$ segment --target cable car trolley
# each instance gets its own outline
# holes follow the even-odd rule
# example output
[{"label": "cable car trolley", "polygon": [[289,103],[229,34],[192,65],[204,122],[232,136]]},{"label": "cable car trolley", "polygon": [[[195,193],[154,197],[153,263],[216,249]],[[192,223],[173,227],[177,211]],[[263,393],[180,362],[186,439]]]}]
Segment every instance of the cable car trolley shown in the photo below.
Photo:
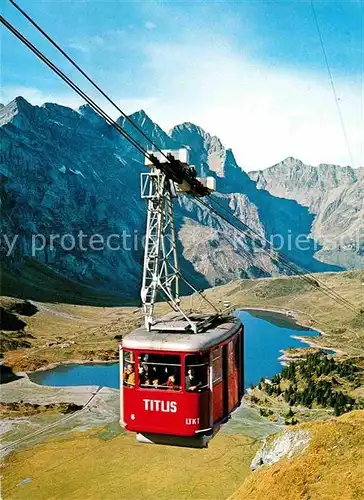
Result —
[{"label": "cable car trolley", "polygon": [[[238,318],[218,310],[205,296],[183,277],[179,269],[173,214],[173,198],[184,193],[196,196],[205,196],[214,190],[214,178],[199,179],[194,168],[188,164],[188,150],[182,149],[176,151],[164,150],[159,153],[150,152],[146,165],[151,168],[151,172],[142,175],[142,197],[147,199],[148,205],[143,274],[141,294],[146,324],[126,336],[120,344],[120,423],[125,429],[137,433],[137,440],[142,442],[197,447],[205,447],[223,423],[229,419],[231,412],[239,406],[243,393],[243,326]],[[179,295],[179,282],[181,278],[215,310],[210,313],[187,313],[181,307]],[[154,305],[161,297],[171,306],[172,312],[160,318],[154,317]]]}]

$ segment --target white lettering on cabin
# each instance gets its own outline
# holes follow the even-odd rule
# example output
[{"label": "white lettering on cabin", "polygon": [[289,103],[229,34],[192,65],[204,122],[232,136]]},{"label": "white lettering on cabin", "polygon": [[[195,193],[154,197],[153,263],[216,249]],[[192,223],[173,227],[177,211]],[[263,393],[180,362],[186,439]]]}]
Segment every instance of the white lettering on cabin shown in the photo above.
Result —
[{"label": "white lettering on cabin", "polygon": [[185,422],[187,426],[188,425],[198,425],[200,420],[197,416],[197,418],[186,418]]},{"label": "white lettering on cabin", "polygon": [[143,399],[144,403],[144,409],[147,411],[163,412],[167,412],[176,413],[177,411],[177,402],[171,401],[154,400],[148,399]]}]

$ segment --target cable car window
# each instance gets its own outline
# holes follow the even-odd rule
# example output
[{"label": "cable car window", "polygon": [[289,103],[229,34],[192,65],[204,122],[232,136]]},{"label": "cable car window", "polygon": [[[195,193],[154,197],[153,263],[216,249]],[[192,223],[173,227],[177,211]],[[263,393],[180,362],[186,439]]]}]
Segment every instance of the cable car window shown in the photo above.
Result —
[{"label": "cable car window", "polygon": [[169,390],[173,390],[177,391],[181,390],[181,359],[179,355],[168,355],[152,353],[142,353],[139,357],[139,366],[138,370],[139,376],[139,387],[151,389]]},{"label": "cable car window", "polygon": [[221,349],[222,348],[218,347],[212,351],[212,360],[213,384],[216,384],[222,381],[222,360]]},{"label": "cable car window", "polygon": [[132,387],[135,386],[135,365],[134,356],[132,352],[130,351],[125,351],[124,349],[123,354],[123,385],[128,387]]},{"label": "cable car window", "polygon": [[186,356],[185,361],[186,368],[185,375],[185,387],[187,391],[192,392],[200,392],[209,388],[208,378],[209,360],[208,353],[204,354],[195,354]]}]

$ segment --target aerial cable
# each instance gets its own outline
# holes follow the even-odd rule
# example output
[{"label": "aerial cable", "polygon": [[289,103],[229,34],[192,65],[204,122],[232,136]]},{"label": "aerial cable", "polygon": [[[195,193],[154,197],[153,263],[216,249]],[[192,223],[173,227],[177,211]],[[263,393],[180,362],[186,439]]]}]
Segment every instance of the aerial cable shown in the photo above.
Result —
[{"label": "aerial cable", "polygon": [[[317,277],[304,268],[299,266],[281,253],[278,253],[267,239],[255,230],[250,227],[234,214],[217,201],[215,197],[212,196],[209,198],[211,203],[214,203],[221,208],[231,217],[243,226],[246,230],[251,232],[259,238],[259,241],[249,236],[246,232],[241,232],[264,250],[262,242],[263,241],[268,245],[271,252],[273,252],[268,254],[281,264],[295,275],[301,277],[308,283],[312,285],[318,286],[318,284],[327,289],[337,296],[337,298],[351,308],[355,306],[338,294],[338,293],[331,289]],[[221,217],[221,214],[215,213]],[[224,219],[226,222],[231,223],[225,219]],[[357,313],[362,311],[356,310]],[[208,204],[204,205],[208,208]]]},{"label": "aerial cable", "polygon": [[[163,150],[159,149],[160,154],[165,157],[167,161],[161,163],[159,159],[153,154],[153,151],[148,151],[122,127],[114,120],[84,92],[64,73],[27,39],[13,26],[1,16],[1,22],[21,41],[47,65],[80,96],[87,102],[94,111],[104,118],[107,123],[117,130],[137,149],[142,153],[145,158],[149,159],[150,163],[165,174],[164,165],[170,165],[166,175],[174,181],[179,183],[184,172],[184,166],[169,153],[166,154]],[[193,175],[191,181],[191,188],[195,193],[203,196],[209,192]],[[130,120],[134,127],[141,131],[134,123]],[[143,131],[143,135],[151,142],[148,138]]]},{"label": "aerial cable", "polygon": [[[129,136],[129,134],[123,130],[124,129],[108,115],[84,92],[54,64],[13,26],[1,16],[0,17],[1,22],[23,43],[39,58],[79,95],[96,111],[103,117],[108,124],[112,126],[120,133],[137,149],[146,157],[150,159],[153,163],[155,160],[158,164],[158,161],[143,148],[136,140]],[[185,282],[206,301],[218,312],[216,307],[212,305],[206,297],[199,291],[193,287],[193,285],[180,275]],[[168,157],[166,158],[170,161]]]},{"label": "aerial cable", "polygon": [[[282,259],[278,253],[270,251],[265,248],[260,240],[256,240],[245,231],[236,227],[230,220],[218,212],[202,200],[198,199],[196,202],[200,203],[226,222],[234,228],[243,234],[249,239],[260,246],[260,248],[278,262],[282,261]],[[321,288],[318,288],[319,291],[344,306],[348,308],[355,313],[361,312],[357,309],[349,302],[341,296],[333,296],[329,294],[334,292],[328,287],[325,287],[328,289],[326,291]],[[287,268],[297,275],[297,277],[301,279],[311,285],[316,287],[318,285],[314,285],[313,280],[304,274],[300,273],[287,261],[285,263],[283,260],[282,264]]]},{"label": "aerial cable", "polygon": [[13,0],[9,0],[12,5],[45,37],[88,81],[109,103],[113,105],[128,122],[151,144],[157,151],[161,153],[166,160],[169,161],[167,156],[145,133],[117,104],[112,100],[90,76],[76,63],[72,57],[68,55],[52,37],[36,23],[32,17],[27,13]]},{"label": "aerial cable", "polygon": [[[79,95],[99,114],[104,118],[106,122],[114,128],[130,142],[133,146],[153,163],[158,165],[158,160],[153,155],[149,153],[116,122],[108,115],[84,92],[54,64],[13,26],[1,16],[0,17],[1,22],[24,44],[40,59],[49,67]],[[200,200],[198,201],[211,211],[212,211],[231,225],[236,228],[232,223],[207,204]],[[242,221],[232,214],[229,215],[234,218],[247,227],[249,230],[255,232],[261,239],[261,235],[245,225]],[[337,295],[340,300],[344,301],[346,300]],[[291,264],[289,264],[292,271],[294,269]],[[352,304],[348,303],[351,307],[355,307]],[[167,158],[169,162],[171,159]],[[317,281],[315,277],[313,279]]]},{"label": "aerial cable", "polygon": [[204,295],[203,291],[199,290],[186,278],[182,275],[180,271],[178,271],[175,267],[171,265],[172,268],[187,285],[196,293],[203,299],[214,309],[217,314],[219,314],[219,311],[215,305]]},{"label": "aerial cable", "polygon": [[10,31],[25,45],[40,59],[62,79],[69,86],[89,104],[91,108],[104,118],[106,122],[114,128],[140,152],[152,162],[157,160],[150,154],[133,138],[115,121],[105,112],[84,92],[64,73],[41,52],[13,26],[5,19],[0,15],[0,22]]},{"label": "aerial cable", "polygon": [[[239,228],[235,225],[226,217],[217,211],[210,205],[198,198],[197,202],[202,205],[206,208],[212,213],[213,213],[223,220],[235,229],[245,236],[254,243],[258,245],[262,250],[270,255],[274,260],[279,261],[279,257],[273,254],[266,249],[260,239],[258,240],[249,234],[245,231]],[[293,272],[294,271],[293,267],[284,266]],[[306,281],[310,283],[307,278]]]},{"label": "aerial cable", "polygon": [[[346,303],[349,307],[354,308],[356,312],[360,312],[355,306],[346,299],[330,288],[316,276],[312,274],[309,270],[292,262],[286,257],[279,252],[279,259],[283,262],[288,266],[297,274],[303,273],[304,276],[308,276],[313,281],[313,285],[316,282],[322,287],[329,291],[333,294],[340,300]],[[258,232],[251,228],[239,218],[235,215],[230,212],[221,204],[215,199],[211,197],[210,200],[228,213],[232,217],[238,222],[242,224],[245,228],[251,231],[267,244],[271,251],[275,252],[274,248],[272,248],[271,242],[258,233]]]},{"label": "aerial cable", "polygon": [[[226,222],[235,229],[252,241],[260,246],[260,248],[278,262],[281,262],[283,266],[293,272],[299,278],[311,285],[315,287],[324,294],[339,303],[339,304],[348,308],[353,312],[357,313],[361,313],[361,311],[348,301],[321,282],[323,288],[317,287],[314,283],[318,279],[313,275],[313,279],[300,272],[295,264],[295,267],[286,259],[272,249],[268,250],[263,244],[261,240],[257,240],[245,231],[237,227],[227,218],[201,199],[192,199],[208,209]],[[247,226],[235,216],[232,214],[228,214],[247,227],[247,229],[257,234],[261,239],[261,236],[253,230]],[[220,205],[222,208],[226,209]]]},{"label": "aerial cable", "polygon": [[[277,253],[279,260],[289,269],[296,274],[301,276],[306,279],[307,282],[314,286],[317,286],[317,283],[327,291],[333,294],[339,300],[344,304],[349,307],[354,311],[359,313],[360,311],[352,304],[333,290],[331,289],[316,276],[312,274],[306,269],[288,260],[286,257],[279,253]],[[255,234],[263,241],[267,244],[270,251],[275,252],[274,248],[272,248],[271,243],[265,238],[260,235],[256,231],[251,228],[235,215],[230,213],[225,207],[219,203],[215,199],[214,201],[217,205],[228,213],[232,217],[244,226],[248,230],[249,230]]]},{"label": "aerial cable", "polygon": [[339,118],[345,141],[351,163],[354,168],[355,165],[347,133],[341,109],[339,103],[339,99],[337,94],[333,77],[323,39],[322,33],[320,28],[316,11],[313,0],[310,0],[310,2],[313,18],[314,19],[320,42],[330,82]]}]

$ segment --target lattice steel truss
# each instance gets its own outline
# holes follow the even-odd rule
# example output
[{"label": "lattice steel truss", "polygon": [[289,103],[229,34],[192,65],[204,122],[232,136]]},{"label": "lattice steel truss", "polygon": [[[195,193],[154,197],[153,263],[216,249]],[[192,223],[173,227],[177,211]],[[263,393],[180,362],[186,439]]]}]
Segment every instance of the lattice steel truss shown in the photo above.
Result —
[{"label": "lattice steel truss", "polygon": [[[141,179],[141,197],[148,200],[146,238],[145,242],[143,275],[141,293],[145,316],[145,322],[147,330],[160,329],[153,316],[155,303],[160,298],[167,299],[171,307],[182,314],[191,329],[196,332],[197,328],[195,323],[189,319],[180,307],[179,290],[180,273],[178,259],[173,212],[173,199],[177,196],[174,182],[168,179],[166,175],[156,168],[152,168],[150,173],[143,173]],[[181,330],[186,330],[185,326]]]}]

